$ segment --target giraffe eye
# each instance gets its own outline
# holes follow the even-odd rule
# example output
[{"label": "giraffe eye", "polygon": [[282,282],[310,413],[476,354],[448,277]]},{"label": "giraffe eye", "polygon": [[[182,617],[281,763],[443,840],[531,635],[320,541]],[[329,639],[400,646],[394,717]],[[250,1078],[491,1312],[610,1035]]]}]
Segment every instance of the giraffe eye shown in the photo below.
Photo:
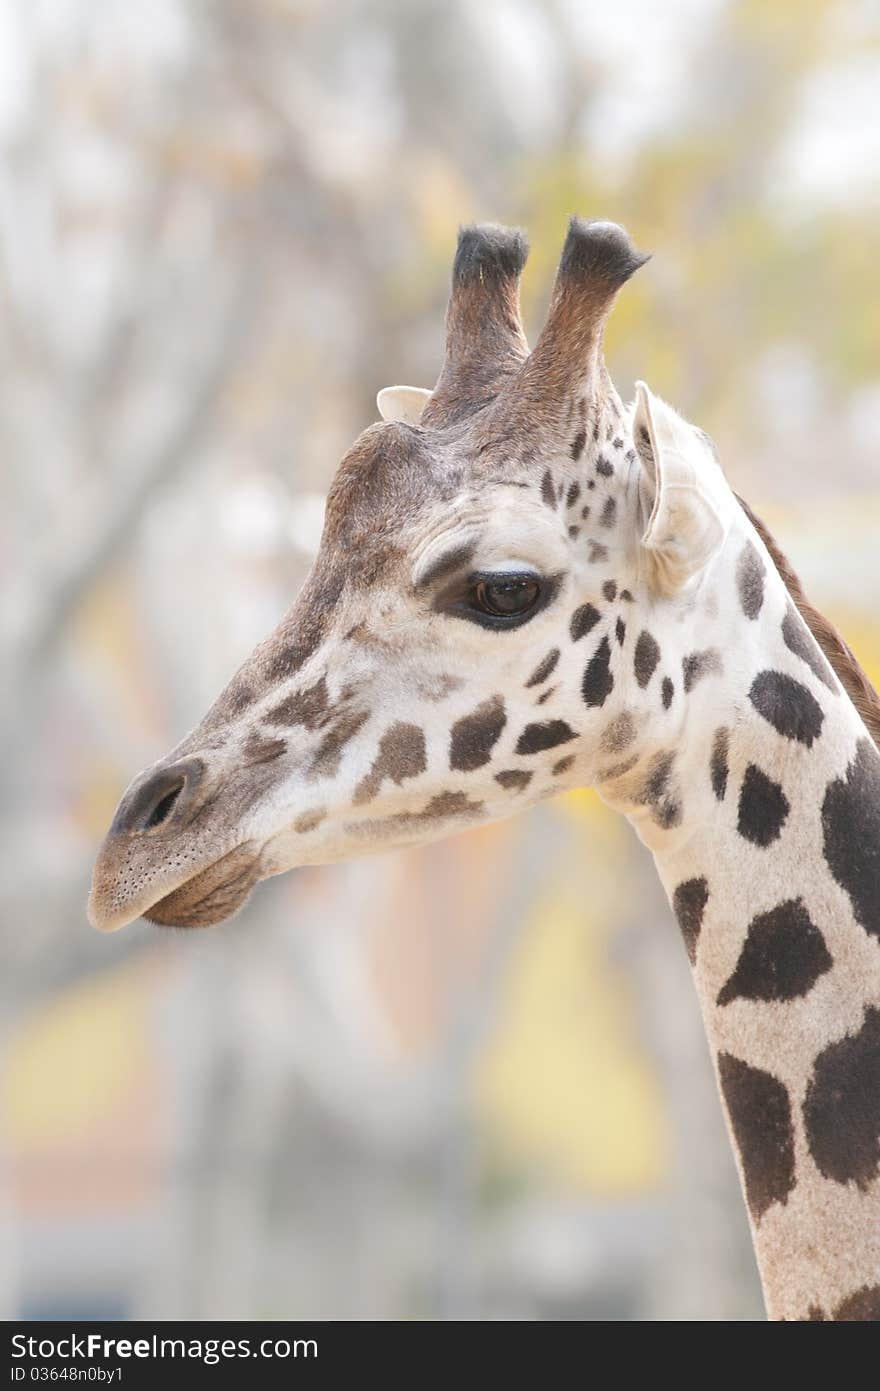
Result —
[{"label": "giraffe eye", "polygon": [[548,575],[529,570],[523,571],[512,570],[473,572],[451,585],[434,600],[435,610],[476,624],[484,628],[499,631],[516,628],[528,622],[553,602],[559,592],[564,577],[562,572]]},{"label": "giraffe eye", "polygon": [[471,605],[481,613],[493,618],[513,620],[525,618],[536,606],[541,596],[541,582],[535,575],[506,574],[498,576],[480,577],[473,585],[471,592]]}]

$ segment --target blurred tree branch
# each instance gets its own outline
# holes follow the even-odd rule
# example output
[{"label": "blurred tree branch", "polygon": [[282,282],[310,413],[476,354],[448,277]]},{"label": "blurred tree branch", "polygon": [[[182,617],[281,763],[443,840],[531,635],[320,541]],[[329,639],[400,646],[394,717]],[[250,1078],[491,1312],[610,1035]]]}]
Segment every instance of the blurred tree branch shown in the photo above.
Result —
[{"label": "blurred tree branch", "polygon": [[[224,396],[246,351],[259,308],[259,272],[254,262],[242,269],[206,364],[187,390],[180,415],[164,441],[136,471],[133,480],[121,488],[86,546],[69,560],[47,596],[40,616],[37,620],[24,664],[26,700],[51,658],[73,614],[92,585],[106,572],[143,518],[152,500],[192,463],[215,421]],[[128,332],[123,320],[113,335],[117,340]],[[112,354],[107,354],[105,371],[111,372]]]}]

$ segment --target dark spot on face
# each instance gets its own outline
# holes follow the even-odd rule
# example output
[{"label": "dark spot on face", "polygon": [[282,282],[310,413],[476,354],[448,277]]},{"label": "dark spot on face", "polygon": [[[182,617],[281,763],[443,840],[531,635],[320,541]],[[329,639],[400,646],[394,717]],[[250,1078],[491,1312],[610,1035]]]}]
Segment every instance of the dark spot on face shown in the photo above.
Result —
[{"label": "dark spot on face", "polygon": [[369,713],[365,711],[359,712],[347,712],[332,724],[322,738],[310,767],[310,776],[333,776],[338,770],[341,754],[346,745],[359,731],[369,718]]},{"label": "dark spot on face", "polygon": [[282,739],[266,739],[255,731],[250,734],[245,742],[243,750],[244,759],[247,765],[271,762],[284,754],[287,747],[286,741]]},{"label": "dark spot on face", "polygon": [[484,702],[470,714],[458,720],[452,727],[450,737],[450,769],[462,771],[471,771],[484,765],[490,760],[492,750],[506,723],[505,704],[499,695]]},{"label": "dark spot on face", "polygon": [[634,652],[634,670],[639,687],[645,689],[650,681],[659,662],[661,654],[659,646],[653,636],[646,630],[642,630],[637,640]]},{"label": "dark spot on face", "polygon": [[463,544],[439,556],[420,577],[417,587],[420,591],[432,586],[467,567],[473,560],[477,552],[479,543],[477,539]]},{"label": "dark spot on face", "polygon": [[590,513],[590,506],[587,504],[582,508],[581,513],[581,517],[582,521],[586,521],[589,517]]},{"label": "dark spot on face", "polygon": [[560,776],[569,770],[575,764],[575,756],[571,755],[561,759],[553,765],[552,772],[553,776]]},{"label": "dark spot on face", "polygon": [[639,760],[639,754],[633,754],[629,758],[607,768],[600,770],[597,776],[597,781],[602,783],[618,779],[622,777],[633,769],[637,764]]},{"label": "dark spot on face", "polygon": [[555,693],[558,688],[557,686],[552,686],[545,690],[537,699],[536,704],[539,705],[546,703]]},{"label": "dark spot on face", "polygon": [[570,539],[575,540],[580,536],[580,527],[574,525],[568,526],[568,535]]},{"label": "dark spot on face", "polygon": [[616,597],[617,591],[617,586],[615,580],[608,580],[603,583],[602,588],[603,595],[609,602],[613,602]]},{"label": "dark spot on face", "polygon": [[779,671],[766,670],[756,675],[748,695],[754,707],[782,736],[803,743],[809,748],[820,734],[824,717],[822,709],[810,691],[798,681]]},{"label": "dark spot on face", "polygon": [[565,721],[557,719],[527,725],[519,737],[516,748],[518,754],[528,755],[541,752],[567,742],[578,736]]},{"label": "dark spot on face", "polygon": [[506,770],[495,774],[495,780],[506,790],[521,791],[528,785],[532,778],[533,774],[531,770]]},{"label": "dark spot on face", "polygon": [[756,1224],[775,1202],[785,1203],[795,1184],[795,1161],[790,1097],[784,1084],[769,1073],[753,1067],[728,1053],[718,1054],[718,1066],[721,1088],[741,1162],[747,1201]]},{"label": "dark spot on face", "polygon": [[872,742],[865,737],[859,741],[854,759],[848,766],[845,777],[832,781],[826,791],[821,810],[825,857],[835,880],[849,896],[855,918],[867,932],[880,939],[880,755]]},{"label": "dark spot on face", "polygon": [[619,645],[623,646],[625,640],[626,628],[625,622],[622,619],[618,617],[615,626],[615,633]]},{"label": "dark spot on face", "polygon": [[623,711],[610,722],[603,732],[600,741],[600,747],[603,753],[616,754],[621,752],[631,744],[636,736],[636,728],[634,719],[628,711]]},{"label": "dark spot on face", "polygon": [[269,721],[278,724],[301,725],[310,730],[315,730],[324,723],[329,704],[329,697],[325,679],[323,677],[311,686],[298,690],[270,710],[266,717]]},{"label": "dark spot on face", "polygon": [[300,815],[294,822],[294,832],[301,834],[307,833],[316,828],[326,817],[326,811],[323,809],[312,809]]},{"label": "dark spot on face", "polygon": [[427,676],[416,683],[417,692],[423,698],[433,703],[437,703],[445,698],[450,694],[462,688],[464,684],[462,679],[447,673],[438,673],[440,674]]},{"label": "dark spot on face", "polygon": [[790,805],[781,787],[753,764],[749,764],[744,775],[740,795],[738,811],[738,831],[744,838],[761,847],[765,847],[777,839],[790,809]]},{"label": "dark spot on face", "polygon": [[581,494],[581,487],[579,482],[575,480],[569,486],[566,498],[566,503],[567,507],[571,508],[575,506],[579,499]]},{"label": "dark spot on face", "polygon": [[710,773],[712,789],[717,799],[721,802],[725,796],[729,771],[728,759],[729,753],[729,732],[726,727],[721,727],[716,731],[713,741],[710,763]]},{"label": "dark spot on face", "polygon": [[525,684],[527,689],[538,685],[547,680],[554,670],[559,660],[560,652],[559,648],[553,648],[543,659]]},{"label": "dark spot on face", "polygon": [[817,1058],[803,1104],[803,1112],[809,1148],[816,1165],[824,1176],[841,1184],[853,1181],[864,1192],[876,1177],[880,1166],[880,1008],[869,1007],[857,1032],[829,1045]]},{"label": "dark spot on face", "polygon": [[571,458],[575,461],[579,460],[583,452],[586,442],[586,431],[580,430],[575,437],[571,446]]},{"label": "dark spot on face", "polygon": [[629,602],[633,602],[633,596],[629,589],[625,589],[621,590],[620,597],[622,601]]},{"label": "dark spot on face", "polygon": [[589,633],[599,620],[601,614],[591,603],[585,603],[575,610],[570,621],[570,633],[572,641],[577,641]]},{"label": "dark spot on face", "polygon": [[713,648],[692,653],[682,659],[684,692],[689,693],[706,675],[722,673],[722,666],[720,655],[717,650]]},{"label": "dark spot on face", "polygon": [[667,752],[660,752],[653,759],[641,789],[634,797],[636,804],[651,806],[653,821],[663,829],[669,829],[680,823],[682,812],[680,801],[671,787],[671,777],[675,760],[675,754]]},{"label": "dark spot on face", "polygon": [[815,640],[793,604],[789,602],[782,624],[782,633],[784,641],[789,650],[801,659],[821,682],[831,691],[836,694],[837,690],[827,664]]},{"label": "dark spot on face", "polygon": [[747,541],[738,558],[736,566],[736,582],[742,609],[747,618],[751,620],[757,619],[763,604],[764,595],[765,567],[758,552],[751,541]]},{"label": "dark spot on face", "polygon": [[616,436],[613,440],[613,447],[617,449],[622,449],[624,444],[623,440],[620,436]]},{"label": "dark spot on face", "polygon": [[646,805],[658,800],[666,792],[674,763],[674,754],[667,752],[662,752],[654,758],[642,789],[639,800]]},{"label": "dark spot on face", "polygon": [[661,690],[663,709],[668,710],[672,702],[674,695],[674,684],[669,677],[663,677]]},{"label": "dark spot on face", "polygon": [[834,1321],[880,1321],[880,1285],[869,1286],[865,1285],[841,1302],[834,1311]]},{"label": "dark spot on face", "polygon": [[684,941],[688,957],[692,965],[695,964],[698,940],[702,925],[704,912],[709,896],[708,884],[704,877],[696,877],[678,884],[673,894],[672,904]]},{"label": "dark spot on face", "polygon": [[360,646],[368,648],[382,650],[387,647],[386,640],[382,633],[380,626],[371,627],[369,622],[361,621],[353,626],[345,635],[345,640],[350,641]]},{"label": "dark spot on face", "polygon": [[596,472],[603,477],[611,477],[614,472],[614,466],[608,459],[600,455],[596,463]]},{"label": "dark spot on face", "polygon": [[682,805],[677,799],[670,797],[655,805],[652,815],[656,824],[666,831],[680,824],[682,817]]},{"label": "dark spot on face", "polygon": [[472,816],[482,812],[484,803],[471,801],[465,792],[443,792],[433,797],[423,811],[419,815],[419,820],[444,819],[448,817],[467,816]]},{"label": "dark spot on face", "polygon": [[588,558],[588,563],[602,563],[608,559],[608,549],[603,544],[590,540],[589,545]]},{"label": "dark spot on face", "polygon": [[557,502],[555,489],[551,472],[548,468],[543,475],[541,489],[541,493],[542,499],[548,507],[555,511]]},{"label": "dark spot on face", "polygon": [[594,490],[596,485],[595,480],[591,479],[587,481],[587,489],[590,491]]},{"label": "dark spot on face", "polygon": [[718,994],[717,1004],[723,1006],[736,999],[774,1001],[789,1000],[806,995],[820,977],[830,969],[833,963],[821,932],[812,921],[802,900],[792,899],[781,903],[771,910],[752,919],[735,969]]},{"label": "dark spot on face", "polygon": [[381,738],[377,754],[370,771],[356,787],[353,798],[354,804],[359,806],[375,797],[386,777],[399,787],[407,779],[417,776],[426,770],[426,749],[424,733],[420,726],[400,722],[391,726]]},{"label": "dark spot on face", "polygon": [[483,801],[471,801],[466,793],[448,791],[435,795],[420,812],[402,812],[384,818],[351,823],[346,828],[355,834],[378,840],[422,831],[426,825],[455,818],[472,819],[483,813],[484,805]]},{"label": "dark spot on face", "polygon": [[615,497],[608,497],[603,506],[599,521],[601,527],[611,529],[614,525],[616,520],[617,504]]},{"label": "dark spot on face", "polygon": [[613,688],[614,680],[610,668],[611,649],[607,634],[601,640],[594,654],[588,663],[582,681],[582,694],[587,707],[601,707]]}]

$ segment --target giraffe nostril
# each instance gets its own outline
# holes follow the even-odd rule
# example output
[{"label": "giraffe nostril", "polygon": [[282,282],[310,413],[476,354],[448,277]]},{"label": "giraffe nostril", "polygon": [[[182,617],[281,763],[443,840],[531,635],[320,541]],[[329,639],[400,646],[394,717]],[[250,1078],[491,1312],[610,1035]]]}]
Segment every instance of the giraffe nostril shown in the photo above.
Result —
[{"label": "giraffe nostril", "polygon": [[149,772],[124,798],[114,819],[114,829],[121,832],[141,834],[163,828],[173,823],[177,827],[183,827],[199,805],[198,790],[203,782],[204,766],[199,759],[189,759],[172,766]]},{"label": "giraffe nostril", "polygon": [[162,796],[148,816],[144,824],[144,829],[150,829],[160,825],[169,818],[184,786],[186,780],[182,777],[178,786]]}]

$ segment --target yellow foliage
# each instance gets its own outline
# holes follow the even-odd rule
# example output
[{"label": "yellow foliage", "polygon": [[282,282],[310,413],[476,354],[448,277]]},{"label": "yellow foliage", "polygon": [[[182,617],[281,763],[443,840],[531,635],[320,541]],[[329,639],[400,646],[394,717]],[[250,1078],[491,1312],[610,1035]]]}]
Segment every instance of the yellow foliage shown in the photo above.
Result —
[{"label": "yellow foliage", "polygon": [[134,1076],[144,1064],[148,1049],[147,1017],[152,996],[153,974],[140,964],[90,977],[29,1015],[7,1048],[0,1085],[0,1112],[7,1141],[14,1153],[65,1144],[82,1130],[102,1119],[130,1093]]},{"label": "yellow foliage", "polygon": [[596,876],[596,892],[587,903],[575,893],[576,868],[563,862],[547,868],[546,882],[553,884],[529,916],[511,967],[498,1027],[477,1069],[475,1084],[483,1114],[524,1166],[544,1172],[549,1181],[594,1194],[620,1198],[651,1191],[663,1183],[669,1168],[670,1141],[661,1091],[649,1061],[640,1046],[633,1018],[634,1002],[626,977],[610,960],[614,915],[608,887],[625,867],[625,831],[592,792],[574,792],[559,801],[561,814],[577,818],[591,838],[590,854],[603,862],[604,873]]}]

